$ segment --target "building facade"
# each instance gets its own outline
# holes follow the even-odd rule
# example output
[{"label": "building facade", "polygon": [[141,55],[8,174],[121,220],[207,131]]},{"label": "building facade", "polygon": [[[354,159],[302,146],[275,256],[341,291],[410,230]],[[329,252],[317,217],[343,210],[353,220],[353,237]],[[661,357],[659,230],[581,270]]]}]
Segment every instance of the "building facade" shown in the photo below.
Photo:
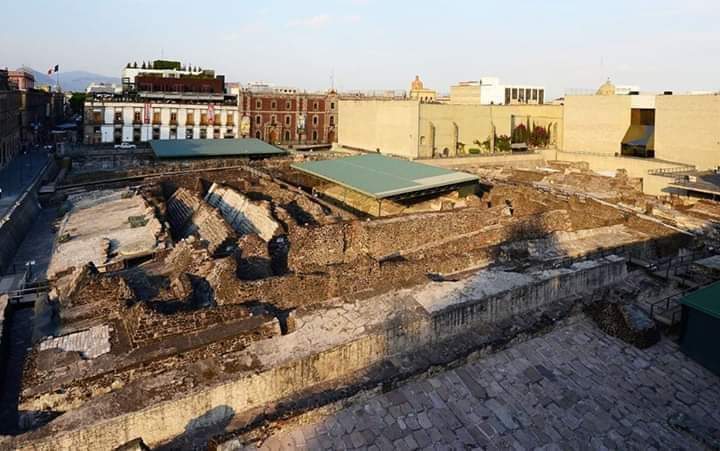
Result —
[{"label": "building facade", "polygon": [[224,84],[224,77],[217,75],[212,70],[186,69],[178,62],[168,61],[156,61],[149,64],[145,63],[139,68],[129,65],[122,72],[122,94],[104,92],[88,97],[85,102],[85,117],[83,141],[88,144],[132,142],[136,143],[159,139],[233,139],[239,136],[238,95],[227,93]]},{"label": "building facade", "polygon": [[435,102],[437,99],[437,92],[431,89],[425,88],[423,82],[421,81],[419,76],[416,76],[414,80],[412,81],[411,86],[409,93],[409,98],[413,100],[418,100],[422,102]]},{"label": "building facade", "polygon": [[459,83],[450,87],[450,103],[455,104],[505,105],[520,104],[545,104],[545,88],[540,86],[516,85],[502,85],[497,77],[483,77],[476,81],[467,81]]},{"label": "building facade", "polygon": [[254,83],[241,90],[237,100],[241,124],[239,136],[257,138],[276,145],[295,146],[308,146],[329,145],[337,140],[338,112],[338,95],[333,91],[322,93],[304,93],[292,88],[274,87],[264,84]]},{"label": "building facade", "polygon": [[9,75],[7,70],[0,70],[0,169],[5,167],[19,152],[21,148],[20,127],[21,122],[20,103],[20,92],[10,87]]},{"label": "building facade", "polygon": [[483,151],[484,143],[489,143],[496,137],[505,137],[509,140],[514,130],[521,126],[527,129],[542,128],[547,137],[546,147],[562,146],[563,139],[563,107],[559,105],[492,105],[427,103],[416,100],[356,100],[342,99],[339,103],[339,112],[341,119],[338,142],[340,146],[353,149],[397,155],[412,159],[425,158],[453,157]]}]

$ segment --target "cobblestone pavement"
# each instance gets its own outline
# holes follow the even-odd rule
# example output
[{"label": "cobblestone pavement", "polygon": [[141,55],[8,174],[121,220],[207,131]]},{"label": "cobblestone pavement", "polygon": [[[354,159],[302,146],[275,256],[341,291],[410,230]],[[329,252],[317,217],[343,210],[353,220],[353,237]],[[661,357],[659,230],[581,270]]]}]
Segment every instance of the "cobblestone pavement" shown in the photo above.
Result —
[{"label": "cobblestone pavement", "polygon": [[683,355],[673,341],[665,340],[647,350],[639,350],[603,333],[588,320],[582,319],[575,323],[486,358],[423,380],[409,383],[396,390],[353,405],[314,423],[281,430],[258,446],[262,449],[347,449],[360,448],[390,450],[419,449],[469,449],[478,448],[501,449],[701,449],[701,445],[684,432],[668,427],[667,418],[674,413],[683,412],[707,427],[720,428],[720,379]]}]

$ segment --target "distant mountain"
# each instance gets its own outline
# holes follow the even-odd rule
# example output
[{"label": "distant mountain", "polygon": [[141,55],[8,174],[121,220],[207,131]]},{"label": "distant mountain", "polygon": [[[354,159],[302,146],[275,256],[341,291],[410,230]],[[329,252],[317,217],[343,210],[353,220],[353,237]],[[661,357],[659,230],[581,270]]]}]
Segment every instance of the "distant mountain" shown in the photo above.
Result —
[{"label": "distant mountain", "polygon": [[[84,91],[91,82],[99,83],[120,83],[120,78],[107,76],[84,71],[63,71],[59,71],[60,85],[63,91],[72,91],[77,92]],[[45,84],[54,86],[56,83],[56,73],[51,76],[47,76],[47,72],[40,72],[31,68],[36,84]]]}]

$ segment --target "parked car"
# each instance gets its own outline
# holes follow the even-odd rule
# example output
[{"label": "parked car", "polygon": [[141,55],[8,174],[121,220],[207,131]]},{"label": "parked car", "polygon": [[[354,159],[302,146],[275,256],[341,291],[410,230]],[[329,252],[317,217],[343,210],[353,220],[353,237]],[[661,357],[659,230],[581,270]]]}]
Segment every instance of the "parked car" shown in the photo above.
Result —
[{"label": "parked car", "polygon": [[114,145],[114,148],[117,149],[136,149],[137,146],[134,144],[126,142],[122,142],[124,143]]}]

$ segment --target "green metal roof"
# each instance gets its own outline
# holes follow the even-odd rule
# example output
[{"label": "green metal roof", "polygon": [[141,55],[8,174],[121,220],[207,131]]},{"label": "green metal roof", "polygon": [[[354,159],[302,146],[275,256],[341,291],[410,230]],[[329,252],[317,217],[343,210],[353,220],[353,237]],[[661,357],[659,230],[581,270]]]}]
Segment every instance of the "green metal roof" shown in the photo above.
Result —
[{"label": "green metal roof", "polygon": [[720,281],[713,284],[693,292],[683,298],[680,302],[682,304],[695,309],[719,319],[720,319]]},{"label": "green metal roof", "polygon": [[276,155],[286,154],[284,150],[254,138],[244,138],[240,139],[199,139],[177,140],[154,140],[149,142],[154,153],[157,158],[181,158],[204,157],[237,156]]},{"label": "green metal roof", "polygon": [[452,171],[436,167],[400,159],[392,158],[376,154],[367,154],[331,160],[314,161],[290,165],[295,169],[332,182],[377,199],[384,198],[462,183],[477,181],[479,177],[466,173]]}]

